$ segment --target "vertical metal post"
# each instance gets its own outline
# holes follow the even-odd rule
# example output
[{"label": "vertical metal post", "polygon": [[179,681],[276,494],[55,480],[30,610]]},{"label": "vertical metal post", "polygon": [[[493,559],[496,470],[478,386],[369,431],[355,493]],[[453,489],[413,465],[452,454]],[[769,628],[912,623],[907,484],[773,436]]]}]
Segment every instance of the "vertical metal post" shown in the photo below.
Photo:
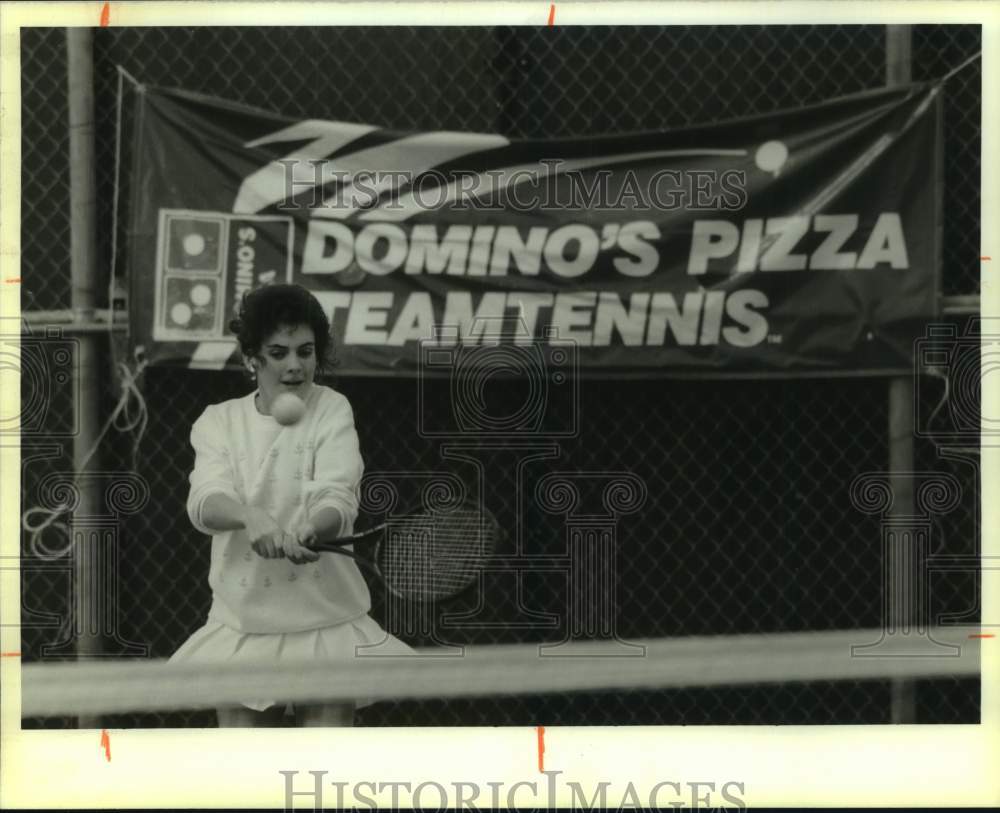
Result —
[{"label": "vertical metal post", "polygon": [[887,25],[886,30],[886,85],[889,86],[909,84],[912,80],[912,36],[911,25]]},{"label": "vertical metal post", "polygon": [[[93,68],[93,32],[88,28],[67,29],[67,50],[70,159],[71,252],[72,308],[77,321],[92,321],[95,313],[97,286],[95,130]],[[80,616],[74,620],[79,633],[76,649],[78,659],[93,657],[100,653],[100,631],[90,622],[98,616],[99,596],[95,594],[95,586],[100,584],[100,575],[90,572],[99,558],[87,555],[81,547],[95,544],[92,535],[83,527],[76,526],[99,514],[95,480],[81,475],[85,457],[95,443],[99,433],[98,334],[83,332],[76,336],[78,358],[75,371],[79,399],[76,404],[78,433],[74,438],[74,469],[80,498],[73,517],[74,567],[77,571],[74,581],[78,593],[70,611]],[[100,726],[99,718],[80,717],[80,728]]]},{"label": "vertical metal post", "polygon": [[[909,519],[915,515],[914,482],[912,475],[914,467],[913,380],[910,376],[890,379],[888,392],[889,474],[893,502],[890,512],[892,516]],[[885,567],[891,569],[886,587],[891,585],[895,587],[885,599],[891,632],[909,634],[913,624],[920,619],[913,618],[917,598],[907,587],[910,583],[913,569],[908,548],[916,545],[916,541],[905,534],[902,539],[898,539],[882,553],[887,557]],[[915,686],[912,680],[894,679],[891,688],[891,723],[915,723]],[[908,550],[900,549],[901,544]]]},{"label": "vertical metal post", "polygon": [[[909,518],[915,516],[914,485],[911,474],[914,470],[914,382],[911,376],[891,378],[888,389],[888,422],[890,483],[893,496],[892,515]],[[886,30],[886,86],[908,84],[911,80],[911,53],[912,33],[909,25],[887,25]],[[891,722],[896,723],[915,723],[915,687],[912,680],[893,680],[891,692]],[[913,607],[898,601],[896,596],[888,596],[889,612],[899,616],[892,619],[897,629],[909,629],[912,622]],[[907,577],[907,556],[896,556],[885,565],[896,570],[889,579],[893,583],[903,583]]]}]

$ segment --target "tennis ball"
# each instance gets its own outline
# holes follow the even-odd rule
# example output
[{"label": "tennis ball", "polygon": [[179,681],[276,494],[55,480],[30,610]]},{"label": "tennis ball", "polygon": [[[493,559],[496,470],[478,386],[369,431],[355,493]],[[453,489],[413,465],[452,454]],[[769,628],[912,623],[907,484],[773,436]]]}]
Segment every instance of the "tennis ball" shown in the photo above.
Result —
[{"label": "tennis ball", "polygon": [[306,408],[302,399],[290,392],[285,392],[278,395],[271,404],[271,413],[275,420],[283,426],[289,426],[295,424],[303,417]]},{"label": "tennis ball", "polygon": [[777,177],[788,158],[788,150],[785,144],[779,141],[773,140],[761,145],[756,152],[755,157],[755,161],[757,165],[761,170],[772,173]]}]

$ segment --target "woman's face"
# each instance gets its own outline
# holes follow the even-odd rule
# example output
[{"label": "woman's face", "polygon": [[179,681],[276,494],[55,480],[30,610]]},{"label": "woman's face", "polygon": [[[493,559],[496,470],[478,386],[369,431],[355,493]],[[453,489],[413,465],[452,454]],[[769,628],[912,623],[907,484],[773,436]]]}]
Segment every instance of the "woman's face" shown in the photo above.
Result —
[{"label": "woman's face", "polygon": [[270,415],[270,406],[276,396],[283,392],[291,392],[305,400],[312,385],[317,365],[314,331],[307,325],[281,327],[263,341],[259,356],[250,362],[256,372],[260,395],[260,410]]}]

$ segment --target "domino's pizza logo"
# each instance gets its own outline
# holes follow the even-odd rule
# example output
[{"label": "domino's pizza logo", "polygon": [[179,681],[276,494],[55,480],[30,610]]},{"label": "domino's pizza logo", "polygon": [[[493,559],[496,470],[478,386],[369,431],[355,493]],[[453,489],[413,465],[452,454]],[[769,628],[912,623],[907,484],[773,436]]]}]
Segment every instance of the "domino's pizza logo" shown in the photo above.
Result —
[{"label": "domino's pizza logo", "polygon": [[292,280],[294,230],[291,217],[242,215],[223,213],[165,209],[160,211],[157,241],[154,341],[188,341],[223,340],[231,337],[228,328],[229,317],[245,291],[263,284]]}]

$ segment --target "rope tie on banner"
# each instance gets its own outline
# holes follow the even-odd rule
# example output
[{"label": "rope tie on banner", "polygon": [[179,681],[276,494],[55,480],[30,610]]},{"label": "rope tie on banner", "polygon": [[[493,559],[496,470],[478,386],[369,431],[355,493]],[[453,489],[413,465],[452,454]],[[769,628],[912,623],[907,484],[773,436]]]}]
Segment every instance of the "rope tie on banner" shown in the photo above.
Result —
[{"label": "rope tie on banner", "polygon": [[[148,425],[148,407],[139,387],[139,380],[148,363],[142,356],[142,349],[136,349],[134,367],[121,361],[117,365],[120,381],[120,393],[118,402],[84,459],[77,474],[84,472],[101,443],[112,427],[122,434],[134,433],[131,454],[133,470],[137,468],[139,445]],[[32,553],[43,558],[51,558],[51,549],[41,546],[40,539],[42,532],[51,527],[61,532],[69,543],[73,540],[68,523],[56,521],[72,510],[72,503],[64,502],[52,508],[32,507],[25,510],[22,517],[22,527],[30,536]],[[32,518],[38,516],[45,518],[34,524]]]},{"label": "rope tie on banner", "polygon": [[948,404],[951,392],[950,379],[946,372],[937,367],[924,367],[922,372],[927,375],[943,382],[943,391],[940,398],[926,421],[926,426],[917,428],[928,432],[934,446],[938,447],[939,445],[933,436],[933,429],[934,423],[941,411]]}]

